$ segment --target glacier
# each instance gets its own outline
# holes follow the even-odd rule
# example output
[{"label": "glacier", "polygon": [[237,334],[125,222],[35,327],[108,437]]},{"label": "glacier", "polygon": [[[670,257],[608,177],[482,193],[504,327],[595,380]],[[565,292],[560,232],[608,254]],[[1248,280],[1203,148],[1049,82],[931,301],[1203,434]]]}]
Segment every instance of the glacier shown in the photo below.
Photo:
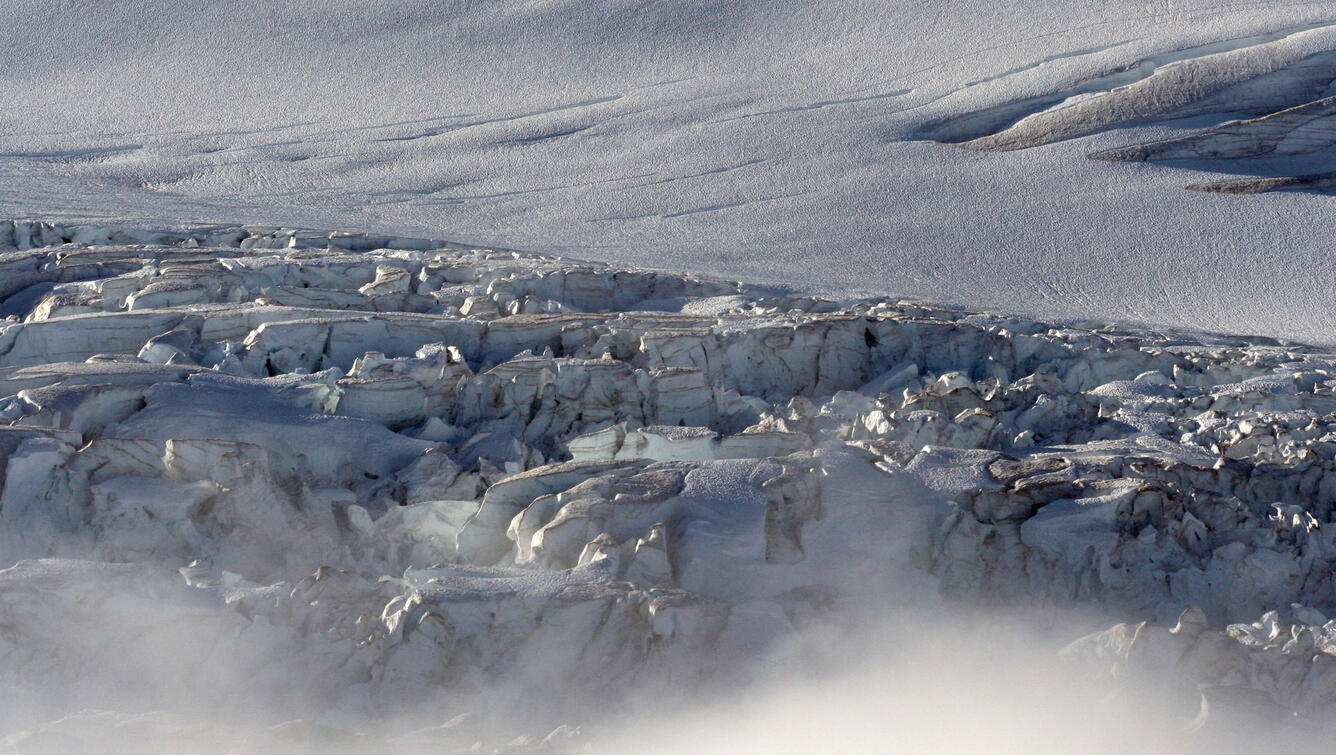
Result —
[{"label": "glacier", "polygon": [[1063,653],[1068,668],[1115,678],[1173,672],[1182,728],[1225,737],[1243,712],[1285,722],[1299,734],[1325,730],[1335,672],[1332,503],[1336,498],[1336,352],[1295,342],[1179,330],[1060,324],[885,298],[839,300],[695,276],[421,239],[253,226],[170,231],[12,220],[1,224],[0,456],[0,654],[9,744],[53,748],[108,735],[262,748],[323,742],[331,746],[588,746],[580,726],[641,700],[743,684],[794,638],[871,610],[950,611],[962,605],[1089,611],[1097,624]]},{"label": "glacier", "polygon": [[0,32],[0,664],[0,749],[23,752],[126,751],[736,752],[1321,750],[1332,733],[1336,646],[1336,359],[1330,254],[1336,16],[1329,3],[1217,0],[842,2],[574,0],[220,0],[206,4],[14,0]]}]

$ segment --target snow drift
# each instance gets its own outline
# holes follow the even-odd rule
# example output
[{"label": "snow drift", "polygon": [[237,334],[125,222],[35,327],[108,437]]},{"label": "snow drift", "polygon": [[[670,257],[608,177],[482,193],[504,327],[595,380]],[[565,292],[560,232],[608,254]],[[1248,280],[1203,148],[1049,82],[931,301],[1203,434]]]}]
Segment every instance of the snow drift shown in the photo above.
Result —
[{"label": "snow drift", "polygon": [[[1239,197],[1183,193],[1181,187],[1214,180],[1189,167],[1264,179],[1327,172],[1322,150],[1289,161],[1113,166],[1084,160],[1088,153],[1183,136],[1183,128],[1266,114],[1244,95],[1276,92],[1275,109],[1322,96],[1320,80],[1299,86],[1299,72],[1318,80],[1334,16],[1324,3],[1146,2],[840,2],[298,2],[230,0],[186,7],[171,2],[107,2],[76,10],[50,0],[22,0],[0,36],[0,217],[136,218],[153,227],[180,222],[254,222],[432,236],[651,267],[663,266],[828,291],[905,296],[1046,317],[1091,317],[1330,341],[1332,275],[1324,240],[1332,211],[1324,198],[1302,195]],[[923,141],[930,125],[1025,104],[1065,102],[1069,107],[1026,121],[1084,138],[1009,153],[975,154]],[[1122,83],[1142,102],[1184,103],[1222,73],[1210,61],[1230,61],[1224,71],[1269,73],[1208,108],[1148,110],[1109,90]],[[1089,125],[1065,131],[1057,123],[1070,118]]]}]

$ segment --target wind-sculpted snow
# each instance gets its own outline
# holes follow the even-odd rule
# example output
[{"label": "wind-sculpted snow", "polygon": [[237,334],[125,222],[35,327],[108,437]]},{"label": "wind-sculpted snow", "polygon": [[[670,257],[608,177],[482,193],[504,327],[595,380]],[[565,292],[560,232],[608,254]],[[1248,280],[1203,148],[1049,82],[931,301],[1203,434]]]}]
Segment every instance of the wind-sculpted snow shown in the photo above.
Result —
[{"label": "wind-sculpted snow", "polygon": [[[1332,342],[1331,202],[1313,190],[1239,198],[1229,192],[1324,187],[1335,167],[1330,149],[1112,164],[1085,160],[1086,154],[1176,138],[1323,99],[1330,75],[1336,11],[1322,0],[1107,0],[1097,3],[1014,0],[727,1],[561,0],[240,0],[67,3],[54,0],[17,0],[0,36],[0,217],[41,217],[96,224],[248,223],[448,237],[481,246],[549,251],[626,267],[664,266],[823,294],[913,298],[1040,318],[1089,318]],[[978,138],[993,146],[1041,145],[988,154],[941,145]],[[201,295],[160,287],[140,303]],[[269,299],[286,307],[304,295],[279,285]],[[1178,191],[1183,186],[1234,181],[1215,194]],[[1317,145],[1321,134],[1300,128],[1293,143]],[[357,297],[321,294],[332,310]],[[1258,132],[1265,146],[1286,128]]]},{"label": "wind-sculpted snow", "polygon": [[[1176,138],[1098,151],[1089,156],[1102,161],[1179,161],[1201,171],[1256,173],[1257,178],[1198,183],[1187,188],[1208,192],[1249,194],[1280,190],[1328,191],[1333,144],[1331,88],[1336,79],[1336,34],[1330,25],[1316,25],[1261,36],[1223,42],[1135,61],[1113,72],[1046,95],[990,107],[930,125],[925,132],[932,139],[986,152],[1026,149],[1107,131],[1194,118],[1221,119],[1242,114],[1247,117]],[[1299,166],[1304,175],[1286,174]]]},{"label": "wind-sculpted snow", "polygon": [[[0,559],[0,660],[11,743],[59,747],[111,726],[165,741],[198,734],[191,711],[226,711],[206,736],[261,748],[292,740],[347,748],[460,746],[508,741],[555,748],[583,740],[573,727],[639,699],[726,684],[823,619],[904,600],[912,584],[960,603],[1080,607],[1125,624],[1071,646],[1071,664],[1109,675],[1143,663],[1173,667],[1188,715],[1221,727],[1241,708],[1278,723],[1289,712],[1318,727],[1335,699],[1328,616],[1335,615],[1336,354],[1293,343],[1185,333],[1063,326],[893,300],[830,301],[689,276],[413,239],[260,228],[216,228],[154,233],[20,221],[0,225],[4,323],[0,328]],[[485,715],[527,710],[496,730]]]}]

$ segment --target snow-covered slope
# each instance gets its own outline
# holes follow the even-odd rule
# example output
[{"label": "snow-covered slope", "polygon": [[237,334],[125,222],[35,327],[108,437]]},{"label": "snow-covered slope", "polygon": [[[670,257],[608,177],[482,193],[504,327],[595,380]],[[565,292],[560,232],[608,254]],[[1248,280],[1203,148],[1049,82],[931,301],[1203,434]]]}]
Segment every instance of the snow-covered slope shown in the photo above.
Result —
[{"label": "snow-covered slope", "polygon": [[[1268,177],[1326,173],[1324,151],[1276,163],[1188,161],[1171,167],[1086,161],[1088,153],[1180,136],[1184,127],[1202,127],[1320,98],[1336,12],[1325,2],[924,2],[873,0],[834,3],[612,0],[276,2],[264,0],[106,2],[76,7],[52,0],[18,0],[0,34],[0,216],[136,218],[155,224],[195,221],[289,223],[427,235],[850,292],[885,293],[1049,316],[1117,318],[1330,341],[1333,275],[1325,236],[1333,215],[1327,198],[1299,193],[1256,197],[1181,192],[1181,186],[1214,181],[1195,169]],[[932,142],[963,116],[986,134],[1072,96],[1071,107],[1033,116],[1009,131],[1023,151],[981,154]],[[1203,109],[1182,107],[1222,89],[1222,70],[1236,87]],[[1129,133],[1104,129],[1154,121]]]},{"label": "snow-covered slope", "polygon": [[1336,730],[1336,393],[1330,191],[1335,180],[1336,10],[1329,2],[865,0],[220,0],[216,2],[13,0],[0,31],[0,212],[0,228],[0,747],[33,750],[597,750],[882,749],[889,731],[905,749],[1312,749]]}]

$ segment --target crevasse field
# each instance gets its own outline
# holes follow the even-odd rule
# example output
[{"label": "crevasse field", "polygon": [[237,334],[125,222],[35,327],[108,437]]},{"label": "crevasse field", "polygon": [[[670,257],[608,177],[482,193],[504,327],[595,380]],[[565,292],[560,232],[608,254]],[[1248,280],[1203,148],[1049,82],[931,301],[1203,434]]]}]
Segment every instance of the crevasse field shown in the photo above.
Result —
[{"label": "crevasse field", "polygon": [[24,752],[702,752],[1116,752],[1318,748],[1336,732],[1336,274],[1330,260],[1336,189],[1336,5],[1326,2],[630,2],[625,0],[73,2],[10,0],[0,37],[0,591],[0,748]]}]

